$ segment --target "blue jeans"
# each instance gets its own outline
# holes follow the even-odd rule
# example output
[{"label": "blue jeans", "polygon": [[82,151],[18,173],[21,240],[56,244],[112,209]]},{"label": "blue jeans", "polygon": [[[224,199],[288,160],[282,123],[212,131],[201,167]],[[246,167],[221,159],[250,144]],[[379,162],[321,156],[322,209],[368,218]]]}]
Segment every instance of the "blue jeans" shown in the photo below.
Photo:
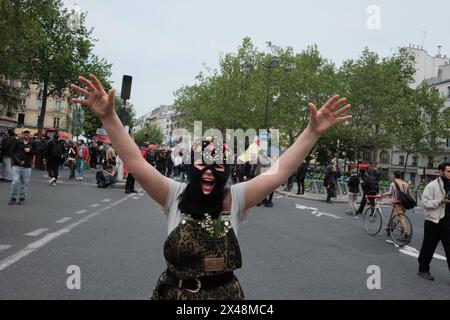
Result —
[{"label": "blue jeans", "polygon": [[84,161],[83,161],[79,159],[77,161],[77,168],[78,176],[82,178],[83,177],[84,169]]},{"label": "blue jeans", "polygon": [[11,184],[10,199],[26,199],[28,189],[28,185],[30,180],[31,174],[31,168],[25,168],[17,166],[12,166],[12,173],[13,179]]}]

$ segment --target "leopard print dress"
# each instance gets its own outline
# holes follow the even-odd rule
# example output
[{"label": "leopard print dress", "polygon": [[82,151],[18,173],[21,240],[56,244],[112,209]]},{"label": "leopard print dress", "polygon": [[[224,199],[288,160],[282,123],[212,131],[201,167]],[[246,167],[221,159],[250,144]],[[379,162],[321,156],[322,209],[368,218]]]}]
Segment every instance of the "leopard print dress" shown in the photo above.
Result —
[{"label": "leopard print dress", "polygon": [[[244,295],[239,282],[235,276],[227,283],[218,287],[203,289],[196,293],[165,284],[167,273],[175,274],[179,279],[194,279],[200,277],[211,276],[215,276],[238,269],[242,266],[242,261],[240,249],[236,235],[231,227],[226,235],[220,238],[213,237],[199,225],[199,221],[195,221],[187,215],[183,215],[181,222],[171,233],[167,239],[164,246],[164,254],[167,264],[167,271],[162,274],[157,283],[153,293],[151,300],[244,300]],[[223,258],[224,264],[220,271],[205,271],[205,258]],[[228,221],[226,213],[222,213],[222,220]]]}]

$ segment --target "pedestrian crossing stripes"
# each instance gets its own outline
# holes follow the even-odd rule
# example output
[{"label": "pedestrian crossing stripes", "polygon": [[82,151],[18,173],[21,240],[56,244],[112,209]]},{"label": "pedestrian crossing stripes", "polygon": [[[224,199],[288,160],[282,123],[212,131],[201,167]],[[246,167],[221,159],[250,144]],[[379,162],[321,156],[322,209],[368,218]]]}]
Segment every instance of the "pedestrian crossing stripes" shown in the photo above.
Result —
[{"label": "pedestrian crossing stripes", "polygon": [[100,206],[100,204],[95,203],[97,204],[93,204],[89,207],[95,208]]},{"label": "pedestrian crossing stripes", "polygon": [[85,213],[88,211],[86,210],[79,210],[81,211],[77,211],[76,214],[80,215]]},{"label": "pedestrian crossing stripes", "polygon": [[61,219],[57,221],[55,221],[57,222],[55,223],[62,224],[66,222],[71,220],[72,218],[70,217],[66,217]]},{"label": "pedestrian crossing stripes", "polygon": [[5,251],[9,249],[10,248],[12,247],[9,245],[0,245],[0,252],[3,251]]}]

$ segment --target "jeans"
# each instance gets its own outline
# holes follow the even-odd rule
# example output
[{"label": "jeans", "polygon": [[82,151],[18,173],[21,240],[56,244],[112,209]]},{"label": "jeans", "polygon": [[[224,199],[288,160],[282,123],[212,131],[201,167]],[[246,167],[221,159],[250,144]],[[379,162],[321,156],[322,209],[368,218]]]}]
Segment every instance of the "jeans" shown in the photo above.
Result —
[{"label": "jeans", "polygon": [[2,165],[3,173],[3,179],[10,181],[14,180],[13,179],[12,170],[12,161],[11,157],[4,156],[3,159]]},{"label": "jeans", "polygon": [[28,189],[28,185],[30,180],[31,174],[31,168],[25,168],[17,166],[13,166],[12,171],[13,181],[12,179],[10,194],[10,199],[26,199]]},{"label": "jeans", "polygon": [[84,161],[83,161],[80,159],[78,159],[77,162],[77,168],[78,176],[81,178],[83,178],[84,170]]}]

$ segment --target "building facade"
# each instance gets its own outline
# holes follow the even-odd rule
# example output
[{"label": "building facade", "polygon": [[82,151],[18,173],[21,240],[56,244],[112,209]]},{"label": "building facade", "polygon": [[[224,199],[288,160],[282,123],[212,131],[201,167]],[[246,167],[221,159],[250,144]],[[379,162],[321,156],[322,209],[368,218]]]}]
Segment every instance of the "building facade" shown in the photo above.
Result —
[{"label": "building facade", "polygon": [[[0,106],[0,127],[14,128],[17,133],[21,133],[25,128],[29,130],[34,134],[38,132],[38,120],[40,115],[42,104],[42,94],[41,87],[36,85],[30,85],[28,90],[24,90],[23,97],[19,105],[15,111],[9,114],[4,106]],[[71,132],[72,126],[72,105],[66,99],[55,97],[48,97],[45,117],[44,122],[44,128],[54,128],[67,134],[68,136]],[[22,86],[19,81],[15,81],[11,84],[17,86]]]},{"label": "building facade", "polygon": [[[376,162],[385,169],[386,167],[391,177],[394,171],[406,171],[405,180],[411,182],[411,184],[416,185],[422,182],[428,182],[440,173],[436,169],[439,164],[444,161],[450,159],[450,136],[447,140],[442,142],[442,149],[440,153],[430,161],[428,156],[420,154],[412,155],[408,155],[404,152],[395,148],[388,150],[381,150],[377,156]],[[438,52],[434,57],[421,47],[411,45],[406,49],[415,56],[415,67],[416,71],[411,88],[416,89],[425,82],[439,91],[445,100],[444,108],[450,107],[450,59],[445,55],[441,55],[441,47],[438,47]]]}]

